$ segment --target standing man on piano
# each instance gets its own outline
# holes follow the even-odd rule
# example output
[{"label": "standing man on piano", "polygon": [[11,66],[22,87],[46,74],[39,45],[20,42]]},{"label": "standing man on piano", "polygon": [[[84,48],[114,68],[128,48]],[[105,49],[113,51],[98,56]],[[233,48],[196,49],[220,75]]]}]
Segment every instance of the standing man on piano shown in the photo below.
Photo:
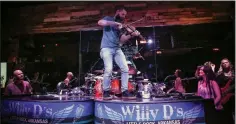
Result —
[{"label": "standing man on piano", "polygon": [[126,59],[124,53],[122,52],[120,44],[123,42],[127,41],[132,37],[140,35],[140,34],[137,30],[131,33],[123,32],[121,30],[123,26],[122,24],[127,14],[127,13],[126,9],[122,6],[116,7],[115,14],[113,17],[109,16],[106,16],[98,21],[98,25],[99,25],[103,27],[103,33],[100,50],[100,55],[103,60],[105,69],[104,73],[103,88],[103,98],[106,99],[111,99],[110,92],[110,86],[112,74],[113,66],[113,58],[121,70],[121,82],[122,98],[127,98],[131,99],[136,97],[128,91],[128,78],[129,80],[128,71],[128,67]]}]

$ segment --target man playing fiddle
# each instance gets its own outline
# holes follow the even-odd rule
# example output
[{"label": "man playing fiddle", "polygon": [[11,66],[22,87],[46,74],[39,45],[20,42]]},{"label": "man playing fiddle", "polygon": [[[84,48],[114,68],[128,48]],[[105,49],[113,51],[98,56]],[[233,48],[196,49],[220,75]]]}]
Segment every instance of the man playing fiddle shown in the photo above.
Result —
[{"label": "man playing fiddle", "polygon": [[137,31],[133,31],[128,29],[127,31],[121,31],[122,27],[123,27],[122,23],[123,23],[127,13],[126,9],[124,7],[120,6],[115,9],[115,13],[114,17],[107,16],[102,19],[98,21],[98,25],[102,26],[103,28],[103,34],[100,48],[100,55],[103,60],[105,69],[104,73],[103,88],[103,98],[106,99],[111,99],[110,92],[110,86],[112,74],[113,64],[113,58],[121,70],[121,84],[122,98],[131,98],[129,99],[135,98],[133,94],[131,94],[128,90],[128,81],[129,77],[128,72],[128,66],[124,53],[122,52],[120,44],[124,43],[126,41],[135,36],[139,36],[141,34]]}]

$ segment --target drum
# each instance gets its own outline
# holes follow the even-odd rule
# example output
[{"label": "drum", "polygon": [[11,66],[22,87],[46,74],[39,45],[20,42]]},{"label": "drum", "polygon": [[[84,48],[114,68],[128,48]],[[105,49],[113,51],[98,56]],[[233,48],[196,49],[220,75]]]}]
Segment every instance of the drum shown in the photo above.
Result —
[{"label": "drum", "polygon": [[97,80],[88,80],[87,82],[86,80],[84,87],[83,85],[82,91],[83,89],[85,93],[89,96],[93,96],[94,94],[94,89],[96,81]]},{"label": "drum", "polygon": [[115,94],[120,94],[121,92],[121,83],[119,79],[115,78],[116,79],[112,79],[111,84],[111,92]]},{"label": "drum", "polygon": [[[129,64],[129,62],[128,63],[128,71],[129,75],[136,75],[137,74],[137,70],[133,65],[132,67],[132,63],[130,61],[131,64]],[[121,72],[120,68],[119,70],[116,71]]]},{"label": "drum", "polygon": [[97,98],[101,98],[103,94],[102,85],[103,82],[103,78],[97,78],[95,83],[94,90],[94,94],[95,96],[93,97]]},{"label": "drum", "polygon": [[135,87],[135,82],[133,82],[129,81],[128,84],[128,91],[131,92],[135,90],[136,86]]},{"label": "drum", "polygon": [[[115,94],[121,94],[121,81],[118,79],[113,79],[111,83],[111,91]],[[130,91],[130,92],[135,90],[135,87],[134,82],[129,81],[128,84],[128,91]]]},{"label": "drum", "polygon": [[129,68],[128,73],[129,71],[129,75],[136,75],[137,71],[135,68],[129,65],[128,68]]}]

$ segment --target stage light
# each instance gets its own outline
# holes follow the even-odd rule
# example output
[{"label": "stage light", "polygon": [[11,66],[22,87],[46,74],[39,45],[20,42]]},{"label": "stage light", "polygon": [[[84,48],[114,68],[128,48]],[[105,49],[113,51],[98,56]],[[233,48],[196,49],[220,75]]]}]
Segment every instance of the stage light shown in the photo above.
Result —
[{"label": "stage light", "polygon": [[41,46],[44,48],[45,46],[46,45]]},{"label": "stage light", "polygon": [[146,44],[148,42],[146,40],[142,40],[141,39],[140,44]]},{"label": "stage light", "polygon": [[218,48],[213,48],[212,50],[216,52],[221,50]]},{"label": "stage light", "polygon": [[151,44],[153,42],[152,39],[148,39],[148,43]]},{"label": "stage light", "polygon": [[56,48],[58,45],[59,44],[55,44]]},{"label": "stage light", "polygon": [[162,52],[158,50],[158,51],[155,52],[158,54],[162,54]]}]

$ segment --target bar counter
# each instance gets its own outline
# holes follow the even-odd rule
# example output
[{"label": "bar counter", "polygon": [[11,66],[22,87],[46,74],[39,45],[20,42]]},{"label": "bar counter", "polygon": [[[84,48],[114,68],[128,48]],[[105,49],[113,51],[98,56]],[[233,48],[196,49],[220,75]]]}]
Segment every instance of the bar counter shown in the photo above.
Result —
[{"label": "bar counter", "polygon": [[50,94],[48,95],[36,95],[26,96],[8,97],[2,98],[1,104],[2,106],[1,121],[4,123],[38,124],[53,124],[57,123],[68,124],[75,123],[84,124],[82,123],[88,124],[92,123],[99,124],[164,124],[206,124],[204,99],[198,97],[164,97],[160,97],[148,99],[142,99],[138,98],[134,100],[116,99],[108,100],[104,100],[101,98],[94,98],[85,97],[62,95]]},{"label": "bar counter", "polygon": [[183,99],[173,98],[164,98],[146,99],[124,100],[112,100],[108,101],[100,100],[99,99],[95,100],[95,123],[100,124],[104,123],[109,124],[113,123],[130,124],[194,124],[205,124],[204,100],[198,97],[190,99]]},{"label": "bar counter", "polygon": [[95,120],[93,120],[94,114],[94,101],[91,99],[83,97],[76,96],[58,95],[53,94],[49,95],[42,95],[22,96],[8,97],[2,98],[1,103],[2,110],[1,115],[1,119],[3,123],[15,123],[13,124],[20,123],[34,124],[37,123],[46,124],[65,123],[63,124],[70,123],[91,123]]}]

